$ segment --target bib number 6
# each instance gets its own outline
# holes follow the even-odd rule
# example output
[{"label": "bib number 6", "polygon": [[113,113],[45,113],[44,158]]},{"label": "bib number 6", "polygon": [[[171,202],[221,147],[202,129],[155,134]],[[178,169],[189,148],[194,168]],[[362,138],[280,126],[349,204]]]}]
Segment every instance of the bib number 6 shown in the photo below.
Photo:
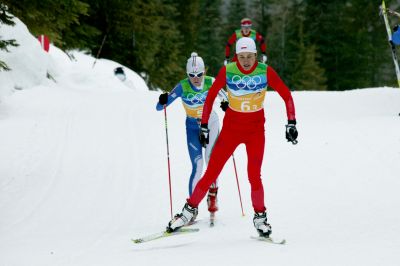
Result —
[{"label": "bib number 6", "polygon": [[250,105],[250,101],[243,101],[241,104],[241,110],[245,112],[247,112],[251,110]]}]

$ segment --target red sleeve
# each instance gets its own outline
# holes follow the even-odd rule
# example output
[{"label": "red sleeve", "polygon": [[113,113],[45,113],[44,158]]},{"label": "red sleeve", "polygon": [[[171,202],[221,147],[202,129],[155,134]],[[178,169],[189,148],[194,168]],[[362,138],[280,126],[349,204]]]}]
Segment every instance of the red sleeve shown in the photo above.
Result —
[{"label": "red sleeve", "polygon": [[291,93],[289,89],[281,79],[274,69],[272,67],[268,66],[267,71],[267,77],[268,85],[274,89],[281,96],[284,101],[286,106],[287,116],[288,120],[294,120],[296,119],[295,114],[295,108],[293,100]]},{"label": "red sleeve", "polygon": [[265,40],[263,36],[257,32],[256,33],[256,40],[259,42],[261,51],[264,55],[266,52],[266,45]]},{"label": "red sleeve", "polygon": [[230,56],[230,48],[236,41],[236,33],[234,33],[229,39],[226,45],[225,52],[226,59],[227,58],[231,57]]},{"label": "red sleeve", "polygon": [[210,113],[211,113],[214,101],[220,89],[226,86],[226,68],[225,66],[220,69],[220,70],[214,82],[210,88],[207,95],[205,103],[203,107],[202,117],[201,124],[207,124],[209,119]]}]

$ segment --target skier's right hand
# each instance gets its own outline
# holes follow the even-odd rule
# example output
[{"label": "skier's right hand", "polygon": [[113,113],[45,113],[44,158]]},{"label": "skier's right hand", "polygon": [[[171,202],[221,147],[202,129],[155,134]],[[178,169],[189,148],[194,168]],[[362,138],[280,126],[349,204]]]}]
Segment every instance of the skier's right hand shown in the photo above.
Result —
[{"label": "skier's right hand", "polygon": [[224,112],[228,109],[229,103],[230,102],[223,100],[225,101],[221,101],[220,107]]},{"label": "skier's right hand", "polygon": [[201,124],[199,135],[199,139],[201,144],[204,148],[209,144],[209,133],[208,124]]},{"label": "skier's right hand", "polygon": [[229,62],[229,58],[226,58],[224,61],[224,65],[227,65]]},{"label": "skier's right hand", "polygon": [[159,103],[160,105],[164,105],[167,104],[168,100],[168,93],[164,93],[160,95],[159,98]]},{"label": "skier's right hand", "polygon": [[298,132],[296,126],[296,120],[289,120],[287,125],[286,126],[286,138],[288,142],[292,142],[293,146],[294,145],[298,143],[297,139],[298,135]]}]

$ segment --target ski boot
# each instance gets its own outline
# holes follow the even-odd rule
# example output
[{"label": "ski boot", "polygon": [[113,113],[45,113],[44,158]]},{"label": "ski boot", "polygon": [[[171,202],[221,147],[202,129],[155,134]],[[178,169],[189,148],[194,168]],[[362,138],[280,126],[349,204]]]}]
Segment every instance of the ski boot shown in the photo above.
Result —
[{"label": "ski boot", "polygon": [[253,220],[254,226],[258,232],[260,237],[263,237],[268,238],[272,232],[272,228],[270,224],[267,223],[267,216],[266,212],[260,212],[262,213],[255,212]]},{"label": "ski boot", "polygon": [[196,223],[196,219],[198,214],[198,212],[195,212],[193,215],[193,216],[187,224],[185,224],[185,226],[189,226],[195,224]]},{"label": "ski boot", "polygon": [[176,214],[173,219],[169,222],[167,227],[166,230],[168,233],[173,232],[188,224],[192,219],[194,220],[197,216],[198,212],[198,208],[192,207],[187,203],[186,203],[183,208],[181,213],[180,214]]},{"label": "ski boot", "polygon": [[208,210],[211,213],[216,213],[214,212],[218,211],[217,197],[218,187],[216,188],[210,188],[208,194],[207,198]]}]

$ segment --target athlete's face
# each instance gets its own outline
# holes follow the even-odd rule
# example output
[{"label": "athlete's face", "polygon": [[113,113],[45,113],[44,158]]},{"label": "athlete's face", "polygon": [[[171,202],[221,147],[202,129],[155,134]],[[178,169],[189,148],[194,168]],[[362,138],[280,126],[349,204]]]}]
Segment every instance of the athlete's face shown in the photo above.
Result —
[{"label": "athlete's face", "polygon": [[247,52],[242,52],[237,55],[238,60],[241,66],[244,70],[249,70],[252,68],[256,61],[256,55],[255,53]]},{"label": "athlete's face", "polygon": [[189,73],[188,76],[190,81],[194,86],[199,87],[200,87],[204,78],[204,72],[200,72],[198,73]]},{"label": "athlete's face", "polygon": [[242,26],[241,29],[242,29],[242,33],[247,36],[250,32],[251,30],[251,26]]}]

